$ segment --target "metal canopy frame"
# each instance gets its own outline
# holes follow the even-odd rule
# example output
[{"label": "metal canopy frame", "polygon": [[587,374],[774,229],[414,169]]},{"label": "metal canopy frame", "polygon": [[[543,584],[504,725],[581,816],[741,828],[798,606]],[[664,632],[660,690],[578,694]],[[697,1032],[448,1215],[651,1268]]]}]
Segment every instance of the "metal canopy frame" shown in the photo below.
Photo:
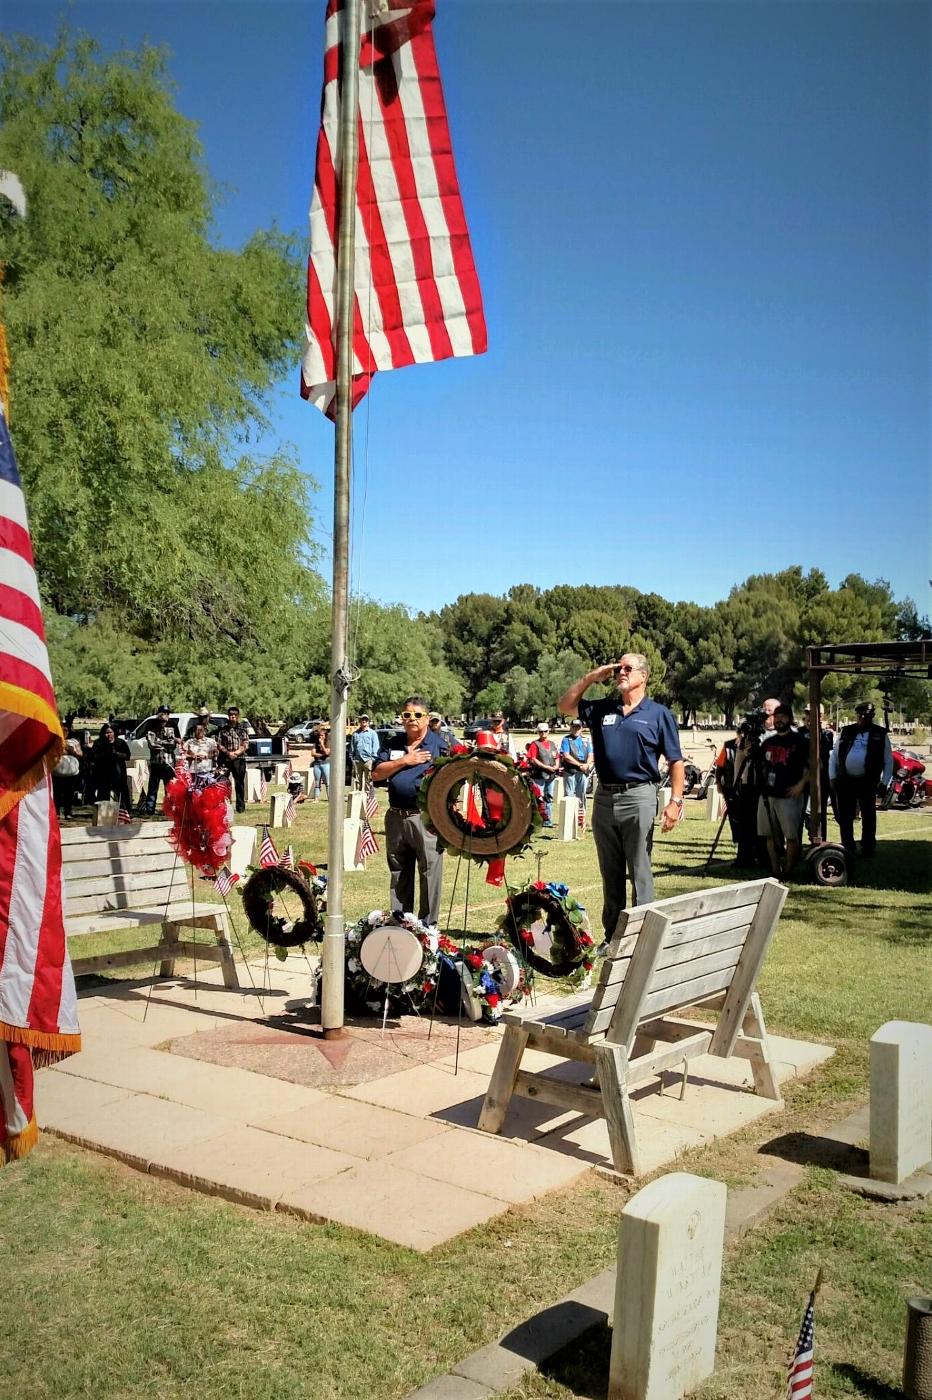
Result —
[{"label": "metal canopy frame", "polygon": [[809,673],[810,738],[810,791],[811,837],[813,844],[819,844],[815,837],[821,806],[820,744],[821,729],[820,716],[822,676],[833,673],[862,675],[874,677],[885,676],[892,680],[909,679],[932,679],[932,637],[916,641],[831,644],[806,648]]}]

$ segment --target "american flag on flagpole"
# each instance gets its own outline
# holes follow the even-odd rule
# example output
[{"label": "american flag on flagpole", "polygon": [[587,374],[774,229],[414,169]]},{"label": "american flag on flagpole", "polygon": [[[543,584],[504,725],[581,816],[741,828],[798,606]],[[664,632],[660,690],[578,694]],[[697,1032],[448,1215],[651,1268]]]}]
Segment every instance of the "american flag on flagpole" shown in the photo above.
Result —
[{"label": "american flag on flagpole", "polygon": [[361,825],[355,856],[355,864],[364,863],[369,856],[378,853],[380,848],[370,825],[365,820]]},{"label": "american flag on flagpole", "polygon": [[374,785],[370,783],[367,787],[365,801],[365,812],[367,819],[371,822],[379,812],[379,805]]},{"label": "american flag on flagpole", "polygon": [[225,897],[234,887],[239,881],[239,875],[232,873],[228,867],[223,865],[215,878],[215,887],[220,894]]},{"label": "american flag on flagpole", "polygon": [[787,1388],[787,1400],[812,1400],[812,1387],[814,1344],[814,1307],[816,1295],[821,1285],[822,1273],[820,1269],[804,1315],[801,1328],[789,1370]]},{"label": "american flag on flagpole", "polygon": [[295,870],[296,865],[293,846],[289,844],[284,853],[280,858],[279,863],[280,867],[291,870]]},{"label": "american flag on flagpole", "polygon": [[118,815],[118,824],[132,824],[132,816],[129,810],[122,804],[120,804]]},{"label": "american flag on flagpole", "polygon": [[288,801],[286,804],[283,815],[283,820],[285,825],[290,827],[295,821],[297,809],[295,799],[293,795],[289,795]]},{"label": "american flag on flagpole", "polygon": [[259,801],[262,802],[266,799],[268,791],[268,785],[264,773],[260,769]]},{"label": "american flag on flagpole", "polygon": [[263,836],[260,849],[259,868],[267,868],[280,865],[280,856],[270,835],[268,826],[264,826],[263,831]]},{"label": "american flag on flagpole", "polygon": [[[353,407],[365,395],[375,371],[481,353],[488,347],[482,301],[457,179],[432,28],[434,0],[388,0],[383,6],[365,5],[359,64],[359,160],[355,226]],[[324,84],[310,220],[306,344],[302,365],[301,394],[332,418],[334,414],[336,379],[335,321],[338,176],[335,157],[340,117],[339,61],[344,0],[327,0],[325,34]]]},{"label": "american flag on flagpole", "polygon": [[50,773],[65,747],[51,677],[24,495],[3,408],[0,402],[0,754],[0,1106],[0,1163],[28,1154],[38,1138],[33,1099],[33,1052],[41,1053],[46,1063],[81,1050],[75,987],[66,944],[62,906],[60,834],[52,798]]}]

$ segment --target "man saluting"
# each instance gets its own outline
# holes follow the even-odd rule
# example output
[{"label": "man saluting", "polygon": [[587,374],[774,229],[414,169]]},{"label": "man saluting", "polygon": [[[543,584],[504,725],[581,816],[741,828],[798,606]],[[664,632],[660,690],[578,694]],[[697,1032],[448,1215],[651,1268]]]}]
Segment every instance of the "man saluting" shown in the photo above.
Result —
[{"label": "man saluting", "polygon": [[[650,903],[654,896],[651,857],[653,825],[657,809],[657,790],[660,780],[658,757],[665,756],[669,766],[672,796],[663,811],[661,829],[669,832],[682,817],[684,766],[675,718],[669,710],[646,696],[649,666],[644,655],[627,653],[619,661],[596,668],[571,686],[558,702],[560,713],[581,719],[590,729],[598,784],[592,808],[592,828],[603,884],[603,926],[607,937],[613,936],[620,912],[626,907],[626,871],[632,882],[632,904]],[[615,691],[603,699],[592,701],[581,698],[592,684],[614,680]]]}]

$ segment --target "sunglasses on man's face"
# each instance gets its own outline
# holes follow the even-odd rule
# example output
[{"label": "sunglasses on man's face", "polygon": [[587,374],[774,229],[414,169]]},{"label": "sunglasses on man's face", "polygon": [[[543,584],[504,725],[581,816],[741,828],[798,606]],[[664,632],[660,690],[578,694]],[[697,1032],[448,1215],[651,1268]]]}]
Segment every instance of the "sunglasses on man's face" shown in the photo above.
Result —
[{"label": "sunglasses on man's face", "polygon": [[638,667],[627,665],[619,665],[615,667],[615,674],[625,673],[629,673],[639,669]]},{"label": "sunglasses on man's face", "polygon": [[427,712],[420,710],[402,710],[402,718],[406,720],[417,719],[423,718]]}]

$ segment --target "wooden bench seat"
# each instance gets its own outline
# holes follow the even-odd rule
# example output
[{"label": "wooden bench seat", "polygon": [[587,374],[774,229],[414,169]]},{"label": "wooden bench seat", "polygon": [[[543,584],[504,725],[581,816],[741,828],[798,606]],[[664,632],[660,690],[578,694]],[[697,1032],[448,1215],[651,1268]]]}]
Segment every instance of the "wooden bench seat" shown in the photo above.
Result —
[{"label": "wooden bench seat", "polygon": [[[758,1094],[780,1099],[755,983],[786,897],[786,889],[772,878],[675,897],[624,911],[603,960],[593,997],[545,1018],[517,1012],[504,1015],[505,1031],[478,1125],[487,1132],[501,1131],[513,1093],[606,1118],[615,1170],[638,1176],[640,1165],[629,1092],[668,1069],[703,1054],[747,1057]],[[592,1082],[577,1085],[520,1069],[521,1059],[528,1048],[595,1065]],[[718,1012],[717,1023],[705,1027],[681,1018],[692,1007]]]},{"label": "wooden bench seat", "polygon": [[[69,939],[96,932],[121,931],[138,927],[159,926],[164,930],[158,944],[94,957],[71,958],[75,974],[105,971],[151,959],[159,962],[159,976],[173,977],[176,957],[182,956],[220,963],[225,985],[234,988],[239,985],[233,959],[227,910],[223,903],[194,901],[188,868],[168,843],[169,822],[145,822],[113,827],[63,828],[62,833],[63,886],[66,932]],[[213,944],[180,937],[183,929],[209,928],[215,936]]]}]

